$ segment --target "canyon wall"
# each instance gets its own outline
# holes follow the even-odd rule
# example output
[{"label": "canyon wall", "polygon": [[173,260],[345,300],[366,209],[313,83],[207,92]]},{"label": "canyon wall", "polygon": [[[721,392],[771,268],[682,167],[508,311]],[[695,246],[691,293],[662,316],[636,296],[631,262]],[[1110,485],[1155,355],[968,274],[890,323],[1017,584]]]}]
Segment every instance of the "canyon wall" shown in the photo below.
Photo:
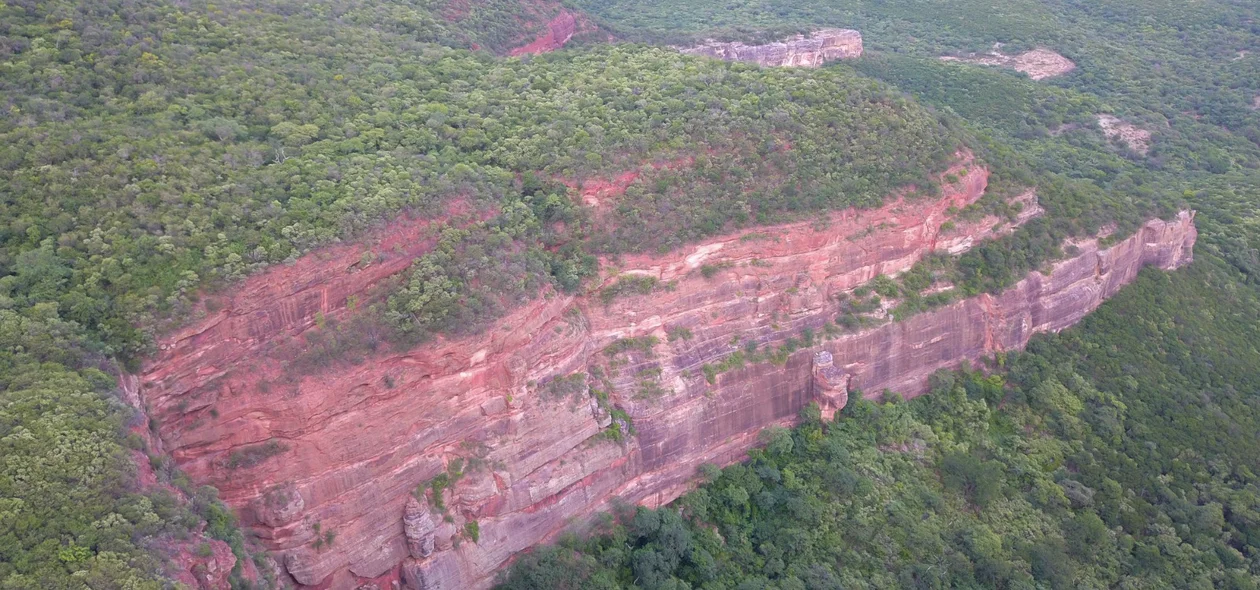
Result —
[{"label": "canyon wall", "polygon": [[[548,292],[509,314],[481,335],[433,341],[406,351],[381,350],[358,364],[347,361],[304,376],[284,369],[283,344],[322,323],[349,313],[354,301],[429,245],[412,225],[391,228],[379,242],[334,248],[251,278],[203,320],[162,340],[159,352],[128,385],[157,420],[164,447],[196,482],[216,485],[247,527],[282,561],[283,572],[301,585],[341,589],[403,586],[426,590],[484,587],[513,555],[608,506],[615,499],[660,506],[685,491],[699,464],[737,462],[764,426],[790,423],[802,407],[817,400],[830,413],[843,406],[850,391],[920,393],[930,372],[987,354],[1024,345],[1034,332],[1059,330],[1077,321],[1149,265],[1172,269],[1190,261],[1195,235],[1192,213],[1144,225],[1137,233],[1104,249],[1094,239],[1074,243],[1073,256],[999,294],[969,299],[906,319],[844,332],[835,329],[838,298],[881,274],[897,274],[931,252],[959,253],[1040,213],[1030,192],[1017,220],[960,219],[956,212],[984,194],[988,171],[966,160],[947,171],[940,198],[894,199],[880,209],[838,212],[807,222],[733,233],[665,255],[634,255],[604,262],[604,282],[582,296]],[[778,347],[790,339],[811,344],[767,362],[711,370],[734,352]],[[613,287],[637,279],[642,294],[612,297]],[[425,486],[436,478],[452,482],[441,493],[441,509]]]},{"label": "canyon wall", "polygon": [[857,30],[843,29],[822,29],[807,35],[797,35],[791,38],[762,45],[747,45],[737,42],[726,43],[711,41],[695,47],[680,49],[683,53],[706,56],[725,60],[756,63],[763,66],[786,67],[819,67],[830,61],[860,57],[863,48],[861,35]]}]

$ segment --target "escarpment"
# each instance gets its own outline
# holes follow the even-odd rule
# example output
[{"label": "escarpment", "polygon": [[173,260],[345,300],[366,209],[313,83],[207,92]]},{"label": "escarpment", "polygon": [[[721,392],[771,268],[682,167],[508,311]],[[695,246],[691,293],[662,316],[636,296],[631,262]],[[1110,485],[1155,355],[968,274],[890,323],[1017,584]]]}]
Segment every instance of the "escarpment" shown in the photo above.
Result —
[{"label": "escarpment", "polygon": [[[417,233],[368,246],[343,246],[252,278],[212,316],[161,341],[161,351],[135,380],[168,450],[195,482],[213,484],[298,584],[328,588],[391,587],[393,583],[418,590],[484,587],[512,556],[616,499],[659,506],[684,492],[699,464],[736,462],[766,425],[791,422],[802,407],[817,400],[828,412],[843,406],[850,392],[919,394],[930,372],[987,354],[1023,346],[1033,333],[1067,328],[1127,283],[1147,264],[1170,270],[1188,262],[1196,235],[1191,213],[1146,223],[1136,233],[1105,248],[1095,239],[1076,241],[1073,256],[999,294],[968,299],[899,321],[845,332],[835,328],[838,297],[880,275],[902,273],[931,251],[958,253],[1039,213],[1032,200],[1015,221],[958,218],[957,211],[982,197],[988,172],[971,162],[949,169],[942,196],[930,200],[898,198],[875,210],[834,212],[816,220],[725,235],[666,255],[634,255],[605,263],[607,277],[586,295],[543,294],[477,336],[433,341],[407,351],[387,351],[309,375],[288,375],[268,351],[326,318],[345,313],[374,283],[406,265],[398,261],[426,246]],[[752,349],[776,352],[772,361],[738,365],[727,360]]]},{"label": "escarpment", "polygon": [[799,35],[780,41],[759,45],[748,45],[738,42],[722,42],[710,41],[698,46],[680,49],[683,53],[706,56],[725,60],[756,63],[763,66],[786,67],[819,67],[830,61],[860,57],[863,49],[861,35],[857,30],[843,29],[822,29],[807,35]]},{"label": "escarpment", "polygon": [[556,50],[562,47],[578,33],[584,30],[589,30],[595,28],[581,15],[577,15],[561,8],[558,14],[546,23],[544,31],[538,34],[536,38],[529,43],[513,49],[507,53],[511,56],[516,56],[528,54],[540,54]]}]

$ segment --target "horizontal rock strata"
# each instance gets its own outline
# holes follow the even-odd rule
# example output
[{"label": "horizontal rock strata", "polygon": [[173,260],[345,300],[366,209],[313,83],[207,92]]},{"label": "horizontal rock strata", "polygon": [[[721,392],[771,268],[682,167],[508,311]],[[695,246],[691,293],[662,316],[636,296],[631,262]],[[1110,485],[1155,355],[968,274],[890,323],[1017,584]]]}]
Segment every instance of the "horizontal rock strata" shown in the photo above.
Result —
[{"label": "horizontal rock strata", "polygon": [[556,50],[562,47],[579,31],[579,18],[566,10],[561,9],[559,13],[547,23],[545,31],[541,33],[530,43],[513,49],[509,52],[509,56],[517,56],[527,54],[540,54]]},{"label": "horizontal rock strata", "polygon": [[804,67],[817,68],[831,61],[861,57],[863,47],[861,34],[857,30],[843,29],[822,29],[807,35],[797,35],[791,38],[762,45],[748,45],[738,42],[726,43],[711,41],[695,47],[680,49],[683,53],[706,56],[729,61],[740,61],[775,67]]},{"label": "horizontal rock strata", "polygon": [[[343,589],[369,584],[423,589],[484,587],[512,556],[608,505],[615,498],[658,506],[685,492],[699,464],[737,462],[766,425],[790,423],[802,407],[816,400],[832,411],[844,404],[850,391],[920,393],[929,373],[986,354],[1022,346],[1033,333],[1067,328],[1128,282],[1147,264],[1172,269],[1190,261],[1195,235],[1192,214],[1146,224],[1135,235],[1102,249],[1096,239],[1075,243],[1077,254],[997,295],[977,297],[910,318],[823,340],[824,326],[837,317],[837,297],[880,275],[902,273],[929,252],[962,252],[978,241],[1013,228],[994,217],[967,222],[954,214],[983,195],[988,171],[966,162],[948,170],[942,196],[934,199],[896,199],[876,210],[835,212],[818,220],[726,235],[664,256],[634,255],[620,259],[603,286],[640,274],[657,280],[653,293],[614,298],[544,294],[475,337],[431,342],[408,351],[382,352],[359,364],[344,363],[315,374],[289,377],[267,351],[308,329],[322,317],[335,317],[389,269],[351,266],[367,252],[394,251],[393,243],[342,247],[251,278],[216,314],[161,341],[161,351],[135,380],[172,456],[195,481],[214,485],[298,584]],[[753,364],[706,377],[704,368],[755,342],[764,351],[808,330],[820,338],[777,363]],[[1029,195],[1018,224],[1039,211]],[[452,482],[435,502],[433,480]]]}]

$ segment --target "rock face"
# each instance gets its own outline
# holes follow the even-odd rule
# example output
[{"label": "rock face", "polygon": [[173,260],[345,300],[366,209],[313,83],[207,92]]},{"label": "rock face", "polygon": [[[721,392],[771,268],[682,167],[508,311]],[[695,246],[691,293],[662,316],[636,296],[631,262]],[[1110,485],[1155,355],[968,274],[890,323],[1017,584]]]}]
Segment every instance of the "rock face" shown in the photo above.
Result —
[{"label": "rock face", "polygon": [[995,45],[992,51],[982,54],[970,54],[966,56],[944,56],[939,59],[946,61],[958,61],[980,65],[1004,67],[1024,73],[1034,80],[1041,80],[1067,74],[1076,68],[1075,63],[1062,55],[1045,48],[1037,48],[1021,54],[1013,55],[1002,53],[1000,43]]},{"label": "rock face", "polygon": [[[877,210],[835,212],[817,220],[726,235],[670,254],[625,256],[605,286],[638,274],[658,280],[654,293],[616,298],[546,294],[516,310],[482,335],[427,343],[412,350],[380,352],[363,363],[333,366],[313,375],[287,375],[271,351],[324,318],[345,314],[349,302],[396,267],[391,257],[363,268],[350,263],[402,248],[411,256],[424,240],[389,238],[374,246],[342,246],[249,279],[216,314],[161,341],[161,351],[131,383],[161,425],[162,441],[181,467],[198,483],[213,484],[298,584],[350,590],[364,583],[426,590],[483,587],[513,555],[620,499],[656,506],[685,492],[699,464],[737,462],[764,426],[790,423],[804,405],[816,401],[834,412],[856,388],[877,396],[885,388],[918,395],[929,373],[984,354],[1023,346],[1033,333],[1067,328],[1128,282],[1147,264],[1172,269],[1190,261],[1195,232],[1192,214],[1147,223],[1136,234],[1103,250],[1095,239],[1075,243],[1078,254],[1055,265],[1049,275],[1033,274],[1002,294],[965,300],[906,320],[822,339],[839,306],[835,298],[880,274],[901,273],[931,251],[959,252],[1012,226],[994,218],[966,221],[952,214],[983,195],[988,171],[966,160],[946,172],[943,195],[933,200],[897,198]],[[707,376],[704,369],[755,343],[763,350],[806,335],[815,334],[815,344],[784,356],[784,362],[755,364]],[[1029,194],[1017,224],[1039,213]]]},{"label": "rock face", "polygon": [[711,41],[699,46],[681,49],[683,53],[708,56],[729,61],[739,61],[755,63],[763,66],[784,67],[806,67],[815,68],[834,60],[858,58],[862,53],[862,37],[858,31],[847,29],[821,29],[807,36],[799,35],[781,41],[760,45],[747,45],[737,42],[723,43]]},{"label": "rock face", "polygon": [[554,18],[547,23],[546,30],[537,36],[535,40],[526,45],[511,50],[508,55],[515,56],[526,54],[538,54],[553,51],[560,48],[566,43],[577,33],[579,26],[579,20],[574,14],[562,9]]},{"label": "rock face", "polygon": [[[163,538],[154,545],[164,558],[163,575],[191,589],[204,590],[231,590],[230,575],[238,560],[227,543],[211,537],[203,528],[191,531],[180,538],[169,536]],[[179,489],[159,482],[157,474],[153,471],[147,454],[135,449],[130,453],[136,467],[137,479],[142,489],[164,488],[183,505],[189,505],[189,500]],[[252,582],[259,582],[259,572],[249,563],[242,571],[245,578]]]},{"label": "rock face", "polygon": [[1097,119],[1100,129],[1106,138],[1118,140],[1134,151],[1144,155],[1149,152],[1152,134],[1149,130],[1143,129],[1112,115],[1106,114],[1098,114]]},{"label": "rock face", "polygon": [[422,506],[416,498],[412,497],[407,500],[403,517],[404,531],[407,541],[409,554],[412,558],[421,559],[427,557],[433,553],[435,545],[437,527],[427,506]]}]

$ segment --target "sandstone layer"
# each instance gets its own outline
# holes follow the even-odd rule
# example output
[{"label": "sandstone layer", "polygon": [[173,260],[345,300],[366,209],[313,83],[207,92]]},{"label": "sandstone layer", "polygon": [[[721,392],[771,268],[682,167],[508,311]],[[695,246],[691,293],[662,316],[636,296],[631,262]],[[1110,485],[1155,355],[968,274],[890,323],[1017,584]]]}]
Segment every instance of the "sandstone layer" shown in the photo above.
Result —
[{"label": "sandstone layer", "polygon": [[[736,462],[766,425],[789,423],[804,405],[817,401],[831,412],[844,405],[850,391],[920,393],[929,373],[982,355],[1023,346],[1035,332],[1059,330],[1074,323],[1149,265],[1172,269],[1190,261],[1195,234],[1192,214],[1147,223],[1136,234],[1105,249],[1092,239],[1075,244],[1078,254],[1002,293],[966,300],[898,322],[838,335],[785,356],[785,362],[750,365],[706,378],[703,368],[754,342],[765,350],[810,331],[821,336],[838,311],[836,298],[881,274],[897,274],[933,251],[962,252],[984,238],[1013,229],[1011,223],[991,218],[967,222],[954,214],[983,195],[988,171],[969,162],[949,169],[942,197],[933,200],[897,198],[876,210],[835,212],[818,220],[727,235],[662,256],[638,255],[606,263],[605,287],[638,275],[655,280],[654,292],[617,298],[544,294],[480,335],[377,354],[364,363],[335,366],[315,374],[289,377],[269,351],[324,319],[346,313],[350,302],[399,265],[390,257],[376,267],[351,264],[399,248],[409,255],[425,246],[422,239],[343,247],[252,278],[212,316],[161,341],[161,352],[138,376],[139,393],[160,425],[162,442],[182,468],[198,483],[213,484],[298,584],[328,588],[389,587],[394,581],[415,589],[483,588],[512,556],[608,505],[614,498],[659,506],[685,491],[699,464]],[[424,486],[436,478],[453,480],[437,503]],[[1016,224],[1039,212],[1031,200]]]},{"label": "sandstone layer", "polygon": [[861,34],[857,30],[843,29],[822,29],[807,35],[797,35],[791,38],[762,45],[748,45],[738,42],[724,42],[709,41],[699,46],[681,49],[683,53],[706,56],[729,61],[740,61],[775,67],[804,67],[817,68],[831,61],[861,57],[863,47]]}]

